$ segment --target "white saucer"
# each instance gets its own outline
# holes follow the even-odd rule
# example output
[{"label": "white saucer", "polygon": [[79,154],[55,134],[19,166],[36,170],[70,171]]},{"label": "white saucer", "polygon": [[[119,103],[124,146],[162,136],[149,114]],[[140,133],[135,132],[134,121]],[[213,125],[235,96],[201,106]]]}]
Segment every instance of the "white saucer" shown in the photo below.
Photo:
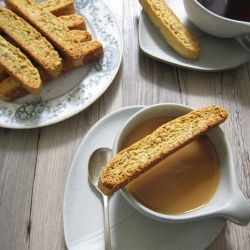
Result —
[{"label": "white saucer", "polygon": [[206,34],[193,25],[186,14],[182,0],[168,0],[167,3],[174,12],[179,18],[197,38],[201,44],[201,55],[197,60],[191,61],[183,58],[168,45],[159,31],[150,20],[145,12],[142,11],[139,21],[139,43],[142,51],[149,56],[161,61],[178,66],[191,69],[205,71],[218,71],[230,69],[237,67],[245,63],[250,61],[250,53],[246,50],[234,39],[227,39],[217,38]]},{"label": "white saucer", "polygon": [[[65,192],[63,210],[64,230],[66,245],[69,250],[83,249],[100,250],[104,249],[104,241],[102,200],[100,195],[88,180],[88,161],[91,154],[94,150],[100,147],[107,147],[111,148],[116,135],[118,131],[127,119],[128,119],[136,112],[140,110],[144,106],[132,106],[117,111],[105,117],[95,124],[84,138],[73,160],[67,180]],[[204,249],[212,242],[222,229],[225,223],[224,218],[211,218],[188,223],[172,224],[164,223],[155,221],[144,216],[131,207],[123,197],[120,192],[116,192],[110,199],[109,205],[112,243],[113,250],[131,250],[136,249],[150,250],[154,249],[189,250],[200,250]]]}]

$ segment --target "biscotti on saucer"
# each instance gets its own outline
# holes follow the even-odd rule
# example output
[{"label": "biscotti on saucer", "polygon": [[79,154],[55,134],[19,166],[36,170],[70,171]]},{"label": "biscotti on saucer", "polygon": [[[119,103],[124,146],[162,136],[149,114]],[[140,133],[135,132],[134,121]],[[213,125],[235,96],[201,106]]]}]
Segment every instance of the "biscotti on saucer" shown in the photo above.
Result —
[{"label": "biscotti on saucer", "polygon": [[159,30],[165,39],[168,44],[177,52],[183,57],[190,60],[194,60],[198,58],[200,54],[201,46],[199,42],[196,38],[185,26],[175,14],[172,10],[167,4],[164,0],[139,0],[140,4],[142,5],[143,9],[150,19]]},{"label": "biscotti on saucer", "polygon": [[183,116],[177,118],[161,126],[151,134],[127,148],[121,151],[109,161],[107,165],[103,167],[99,181],[99,187],[105,195],[110,195],[126,185],[131,181],[148,170],[161,161],[197,138],[206,133],[226,120],[228,114],[226,110],[216,105],[212,105],[199,109],[195,110]]}]

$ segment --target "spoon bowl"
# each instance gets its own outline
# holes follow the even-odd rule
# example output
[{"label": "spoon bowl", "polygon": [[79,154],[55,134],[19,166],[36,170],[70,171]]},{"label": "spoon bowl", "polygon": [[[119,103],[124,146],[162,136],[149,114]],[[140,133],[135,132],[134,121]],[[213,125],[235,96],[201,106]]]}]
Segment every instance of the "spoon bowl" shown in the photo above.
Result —
[{"label": "spoon bowl", "polygon": [[105,196],[98,187],[98,183],[100,174],[103,166],[105,166],[112,156],[112,150],[108,148],[100,148],[96,150],[95,150],[90,157],[88,165],[88,171],[89,179],[96,189],[101,193],[103,198],[104,216],[104,224],[105,244],[105,250],[111,250],[111,243],[110,232],[109,223],[108,202],[108,196]]}]

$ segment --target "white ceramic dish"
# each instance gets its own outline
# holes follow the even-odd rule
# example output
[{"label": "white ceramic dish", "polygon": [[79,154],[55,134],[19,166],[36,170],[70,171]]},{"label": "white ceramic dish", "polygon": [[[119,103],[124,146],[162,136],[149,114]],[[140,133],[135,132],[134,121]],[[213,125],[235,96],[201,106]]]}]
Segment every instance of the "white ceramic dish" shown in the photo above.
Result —
[{"label": "white ceramic dish", "polygon": [[183,1],[181,0],[166,0],[167,3],[179,18],[191,31],[198,39],[200,42],[202,47],[200,56],[196,61],[191,61],[183,58],[174,51],[166,42],[163,37],[150,20],[145,12],[142,11],[139,21],[139,43],[142,51],[149,56],[163,62],[178,66],[195,70],[208,71],[219,71],[231,69],[239,66],[249,61],[250,61],[250,52],[246,51],[238,42],[236,39],[224,39],[211,36],[201,31],[190,21],[184,8]]},{"label": "white ceramic dish", "polygon": [[[75,6],[77,13],[82,15],[86,19],[87,28],[92,35],[93,40],[98,40],[103,44],[104,50],[104,58],[91,64],[76,69],[47,84],[43,89],[41,97],[36,97],[29,95],[12,102],[7,102],[0,100],[0,126],[10,128],[23,129],[46,126],[62,121],[82,111],[90,105],[101,96],[110,85],[116,75],[121,63],[123,48],[121,32],[117,22],[114,16],[107,6],[100,0],[91,1],[89,0],[75,0]],[[0,0],[0,5],[4,6],[4,1]]]},{"label": "white ceramic dish", "polygon": [[[95,124],[84,138],[73,160],[66,183],[63,210],[64,231],[66,244],[69,250],[83,249],[100,250],[104,249],[104,231],[102,201],[101,196],[88,180],[88,161],[90,156],[94,150],[100,147],[112,147],[115,137],[122,126],[133,114],[143,108],[143,106],[133,106],[116,111],[105,117]],[[158,222],[146,217],[135,210],[123,197],[119,191],[110,198],[110,217],[112,244],[114,250],[123,250],[140,249],[149,250],[153,249],[190,250],[201,250],[206,248],[215,238],[224,226],[225,220],[221,218],[212,218],[186,223],[173,224]]]}]

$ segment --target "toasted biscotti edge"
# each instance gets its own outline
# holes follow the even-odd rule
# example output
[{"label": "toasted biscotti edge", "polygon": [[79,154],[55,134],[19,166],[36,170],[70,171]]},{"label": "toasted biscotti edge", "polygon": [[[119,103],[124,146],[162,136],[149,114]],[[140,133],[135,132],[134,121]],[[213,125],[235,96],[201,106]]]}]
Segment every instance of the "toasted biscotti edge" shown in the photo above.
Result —
[{"label": "toasted biscotti edge", "polygon": [[148,170],[167,157],[202,135],[206,133],[226,120],[228,115],[226,110],[216,105],[212,105],[192,111],[185,115],[177,118],[167,123],[160,127],[151,134],[127,148],[121,151],[115,156],[110,161],[107,165],[103,167],[100,177],[99,183],[99,187],[105,195],[110,195],[126,185],[131,181]]},{"label": "toasted biscotti edge", "polygon": [[56,16],[69,15],[73,14],[75,13],[74,0],[48,0],[45,2],[40,2],[39,5],[48,10],[54,15]]},{"label": "toasted biscotti edge", "polygon": [[21,82],[20,82],[15,79],[11,77],[9,77],[4,80],[5,81],[0,82],[0,98],[5,101],[10,102],[18,98],[20,98],[30,93],[24,88],[22,86]]},{"label": "toasted biscotti edge", "polygon": [[66,15],[58,16],[58,20],[59,19],[64,22],[64,24],[69,28],[67,29],[74,30],[87,30],[87,28],[85,20],[83,17],[75,14],[71,14],[73,15]]},{"label": "toasted biscotti edge", "polygon": [[199,42],[196,38],[186,27],[175,14],[172,10],[167,4],[164,0],[138,0],[143,8],[143,9],[150,19],[159,30],[169,45],[178,53],[183,57],[189,60],[195,60],[200,56],[201,46]]}]

